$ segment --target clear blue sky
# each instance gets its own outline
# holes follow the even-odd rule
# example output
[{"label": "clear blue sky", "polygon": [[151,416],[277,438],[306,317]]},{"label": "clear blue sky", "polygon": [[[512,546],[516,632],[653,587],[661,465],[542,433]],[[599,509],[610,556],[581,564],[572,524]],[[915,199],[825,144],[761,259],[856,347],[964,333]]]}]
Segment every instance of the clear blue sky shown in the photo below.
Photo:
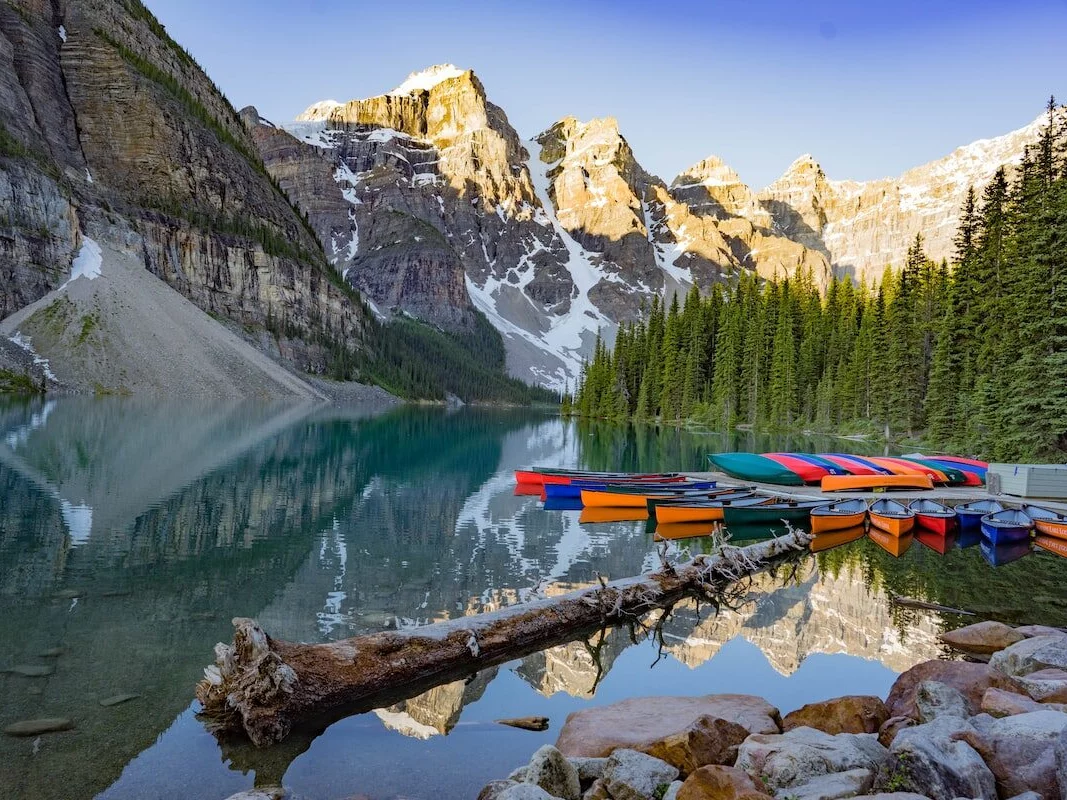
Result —
[{"label": "clear blue sky", "polygon": [[542,0],[358,2],[351,0],[146,0],[165,26],[200,62],[238,108],[254,103],[268,119],[289,120],[316,100],[368,97],[392,89],[414,70],[445,61],[473,69],[525,139],[563,116],[615,116],[643,166],[667,180],[706,155],[720,155],[757,189],[774,179],[800,154],[812,152],[831,178],[869,179],[893,174],[950,152],[956,146],[1019,128],[1037,116],[1051,92],[1067,101],[1067,0],[899,0],[892,2],[710,0],[706,2],[610,0]]}]

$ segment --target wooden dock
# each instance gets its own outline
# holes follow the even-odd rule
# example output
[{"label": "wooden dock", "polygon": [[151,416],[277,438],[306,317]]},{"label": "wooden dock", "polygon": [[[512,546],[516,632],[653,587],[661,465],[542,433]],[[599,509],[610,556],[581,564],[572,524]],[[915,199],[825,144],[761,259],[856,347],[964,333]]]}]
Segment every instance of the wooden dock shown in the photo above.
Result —
[{"label": "wooden dock", "polygon": [[1067,514],[1067,501],[1036,498],[1026,498],[1010,495],[989,493],[985,487],[937,486],[933,489],[919,490],[824,492],[816,485],[800,487],[738,480],[719,472],[686,472],[685,474],[695,480],[715,481],[721,486],[755,486],[758,491],[799,500],[824,499],[830,501],[853,499],[872,500],[890,498],[906,503],[914,499],[931,499],[952,506],[984,499],[995,499],[1008,506],[1016,506],[1029,503]]}]

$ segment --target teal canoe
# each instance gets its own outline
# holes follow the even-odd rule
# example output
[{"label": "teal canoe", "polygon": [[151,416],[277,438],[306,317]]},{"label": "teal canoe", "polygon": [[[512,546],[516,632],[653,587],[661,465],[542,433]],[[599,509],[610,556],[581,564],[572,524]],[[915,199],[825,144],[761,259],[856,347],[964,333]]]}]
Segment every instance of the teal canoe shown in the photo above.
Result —
[{"label": "teal canoe", "polygon": [[782,485],[801,486],[805,483],[795,472],[770,459],[757,453],[725,453],[709,454],[708,459],[714,467],[732,477],[748,481],[755,481]]},{"label": "teal canoe", "polygon": [[740,506],[723,506],[723,520],[727,527],[738,524],[744,525],[765,522],[779,522],[786,521],[807,522],[813,509],[832,504],[828,501],[807,501],[792,503],[778,503],[766,505]]}]

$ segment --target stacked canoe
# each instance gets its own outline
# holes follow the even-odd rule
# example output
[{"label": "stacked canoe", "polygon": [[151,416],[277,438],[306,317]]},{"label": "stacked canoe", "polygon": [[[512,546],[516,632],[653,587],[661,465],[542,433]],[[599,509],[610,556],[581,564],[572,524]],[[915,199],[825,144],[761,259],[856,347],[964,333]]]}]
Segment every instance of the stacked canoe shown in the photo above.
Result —
[{"label": "stacked canoe", "polygon": [[984,462],[953,456],[926,457],[918,454],[898,457],[862,456],[839,453],[810,454],[806,453],[721,453],[707,455],[714,468],[738,479],[790,486],[817,484],[825,491],[842,491],[862,489],[929,489],[937,485],[980,486],[984,484],[987,466]]}]

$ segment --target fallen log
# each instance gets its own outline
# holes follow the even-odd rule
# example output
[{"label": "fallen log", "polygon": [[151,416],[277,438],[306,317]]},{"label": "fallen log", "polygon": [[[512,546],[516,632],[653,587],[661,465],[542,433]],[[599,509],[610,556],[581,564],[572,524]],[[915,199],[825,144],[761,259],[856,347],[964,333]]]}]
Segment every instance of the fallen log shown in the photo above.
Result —
[{"label": "fallen log", "polygon": [[253,619],[235,618],[234,644],[216,644],[215,659],[195,691],[203,707],[200,717],[219,736],[242,732],[258,747],[282,741],[295,726],[317,726],[348,715],[387,705],[439,684],[579,637],[607,626],[638,620],[651,610],[671,607],[682,598],[696,596],[714,601],[729,584],[806,550],[810,535],[799,531],[742,548],[726,545],[713,556],[702,555],[680,566],[666,564],[655,573],[609,582],[554,598],[540,599],[482,614],[433,624],[408,631],[387,631],[330,643],[309,645],[271,639]]}]

